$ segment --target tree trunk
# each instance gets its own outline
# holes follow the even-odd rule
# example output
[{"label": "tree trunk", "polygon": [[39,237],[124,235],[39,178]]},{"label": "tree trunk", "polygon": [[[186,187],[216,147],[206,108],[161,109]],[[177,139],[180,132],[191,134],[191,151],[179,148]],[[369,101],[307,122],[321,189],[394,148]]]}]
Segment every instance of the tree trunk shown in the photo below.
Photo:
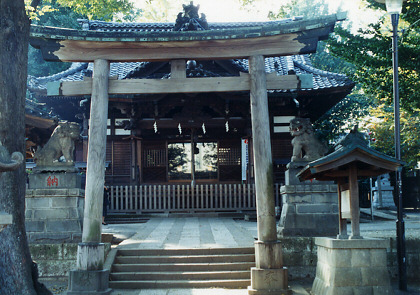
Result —
[{"label": "tree trunk", "polygon": [[[26,14],[23,0],[0,0],[0,59],[1,68],[0,75],[1,84],[0,89],[0,140],[2,144],[10,153],[18,151],[25,155],[25,102],[27,70],[29,28],[30,24]],[[0,173],[0,210],[13,215],[13,224],[8,226],[0,232],[0,294],[4,295],[29,294],[52,294],[38,283],[36,266],[32,261],[29,250],[25,228],[25,214],[24,210],[26,177],[25,172],[25,165],[21,165],[16,171]]]}]

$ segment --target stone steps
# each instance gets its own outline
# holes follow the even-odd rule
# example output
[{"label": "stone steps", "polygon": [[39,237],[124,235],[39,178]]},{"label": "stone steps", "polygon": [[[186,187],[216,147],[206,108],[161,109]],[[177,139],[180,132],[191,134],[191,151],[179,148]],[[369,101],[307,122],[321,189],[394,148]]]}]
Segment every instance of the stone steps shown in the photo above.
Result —
[{"label": "stone steps", "polygon": [[255,266],[255,259],[254,248],[216,248],[212,249],[167,249],[151,250],[141,249],[137,250],[133,249],[122,249],[117,251],[111,270],[110,277],[110,287],[114,289],[148,289],[187,288],[245,288],[250,285],[250,268]]}]

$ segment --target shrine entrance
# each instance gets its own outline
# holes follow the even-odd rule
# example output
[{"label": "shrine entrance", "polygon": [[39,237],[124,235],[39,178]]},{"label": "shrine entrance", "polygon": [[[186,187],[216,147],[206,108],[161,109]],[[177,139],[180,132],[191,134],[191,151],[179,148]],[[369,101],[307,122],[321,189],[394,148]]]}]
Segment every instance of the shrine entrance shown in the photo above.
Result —
[{"label": "shrine entrance", "polygon": [[[55,92],[65,96],[80,96],[87,95],[91,97],[90,110],[89,138],[86,179],[85,202],[82,242],[78,248],[77,270],[70,272],[69,294],[91,287],[94,281],[81,280],[87,277],[104,284],[98,287],[97,294],[109,294],[107,281],[108,270],[103,269],[104,247],[101,243],[101,228],[103,191],[107,135],[108,105],[111,95],[183,93],[235,92],[242,91],[250,93],[250,108],[256,197],[258,240],[255,244],[256,267],[251,269],[251,284],[248,294],[267,294],[274,291],[289,294],[287,279],[287,268],[283,267],[281,244],[277,240],[273,187],[273,169],[270,134],[267,90],[278,90],[312,88],[312,78],[304,75],[295,75],[291,72],[282,76],[266,73],[264,57],[310,53],[315,51],[319,40],[327,38],[339,18],[335,15],[307,21],[301,20],[230,30],[167,31],[163,32],[118,32],[62,30],[54,28],[31,27],[31,44],[41,49],[44,59],[54,61],[93,62],[93,75],[80,82],[64,82],[57,86]],[[169,79],[131,79],[121,80],[110,78],[110,62],[128,62],[126,61],[151,62],[170,61],[171,71]],[[223,60],[245,58],[249,69],[248,73],[241,72],[238,76],[201,78],[186,78],[186,60]],[[227,163],[230,167],[235,161],[228,158],[235,154],[230,151],[223,151],[220,143],[216,149],[228,156],[219,163],[217,174],[222,174],[221,163]],[[174,177],[177,170],[179,177],[188,177],[188,171],[182,162],[172,168]],[[201,153],[197,142],[191,141],[190,145],[191,155],[190,162],[195,163],[194,158]],[[191,180],[195,180],[196,174],[195,170],[198,166],[191,164]],[[174,141],[173,149],[183,142]],[[207,167],[213,167],[209,158]],[[207,148],[215,149],[214,144]],[[266,279],[275,276],[279,279]]]}]

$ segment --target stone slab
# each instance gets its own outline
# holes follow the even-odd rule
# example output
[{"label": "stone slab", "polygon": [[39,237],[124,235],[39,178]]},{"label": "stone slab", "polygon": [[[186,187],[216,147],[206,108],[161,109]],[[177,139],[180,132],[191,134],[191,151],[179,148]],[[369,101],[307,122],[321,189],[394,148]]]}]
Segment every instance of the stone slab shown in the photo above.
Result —
[{"label": "stone slab", "polygon": [[72,196],[76,196],[83,197],[85,193],[83,189],[77,188],[46,188],[44,189],[27,189],[26,192],[25,196],[26,198],[37,197],[41,197],[46,196],[53,197]]},{"label": "stone slab", "polygon": [[0,212],[0,225],[8,225],[13,223],[13,216],[10,214],[8,214],[4,212]]},{"label": "stone slab", "polygon": [[106,295],[111,294],[111,290],[109,287],[109,270],[86,271],[80,270],[71,270],[69,276],[69,290],[67,291],[67,295]]},{"label": "stone slab", "polygon": [[[279,291],[283,292],[288,289],[288,273],[287,268],[283,267],[284,268],[270,269],[263,269],[252,267],[251,270],[251,285],[249,289],[258,291],[263,292],[261,291]],[[264,294],[260,293],[258,294]]]},{"label": "stone slab", "polygon": [[50,171],[52,172],[47,171],[42,173],[33,173],[28,175],[29,181],[29,189],[40,189],[61,188],[81,188],[81,175],[75,172],[58,172]]},{"label": "stone slab", "polygon": [[385,248],[385,249],[389,247],[389,240],[381,239],[375,239],[371,238],[351,240],[336,239],[321,237],[315,237],[315,245],[328,248],[339,249],[378,249]]}]

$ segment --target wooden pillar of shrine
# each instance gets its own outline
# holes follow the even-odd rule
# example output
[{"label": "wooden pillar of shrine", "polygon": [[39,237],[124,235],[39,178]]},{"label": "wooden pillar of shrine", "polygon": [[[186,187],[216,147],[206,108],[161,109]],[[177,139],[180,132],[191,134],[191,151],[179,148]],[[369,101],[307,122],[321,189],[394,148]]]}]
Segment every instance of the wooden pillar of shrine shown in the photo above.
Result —
[{"label": "wooden pillar of shrine", "polygon": [[352,231],[349,239],[361,239],[360,230],[360,221],[359,198],[358,177],[357,164],[353,162],[350,166],[349,175],[349,181],[350,199],[351,227]]},{"label": "wooden pillar of shrine", "polygon": [[87,165],[85,195],[85,202],[82,241],[78,246],[77,261],[77,269],[70,272],[69,281],[69,290],[66,294],[74,295],[89,291],[89,294],[110,294],[111,290],[108,286],[109,276],[109,270],[103,269],[104,262],[105,258],[104,245],[101,241],[103,198],[105,171],[106,138],[108,111],[108,91],[110,66],[109,61],[101,59],[96,59],[94,63],[89,131],[89,139]]},{"label": "wooden pillar of shrine", "polygon": [[256,194],[258,239],[255,243],[256,267],[251,268],[251,285],[248,289],[249,294],[287,294],[291,294],[291,290],[288,290],[288,285],[287,268],[283,268],[282,250],[281,245],[277,240],[275,213],[275,204],[273,188],[273,169],[271,147],[266,74],[265,69],[265,61],[263,56],[259,55],[249,57],[250,87],[251,119],[252,128]]}]

